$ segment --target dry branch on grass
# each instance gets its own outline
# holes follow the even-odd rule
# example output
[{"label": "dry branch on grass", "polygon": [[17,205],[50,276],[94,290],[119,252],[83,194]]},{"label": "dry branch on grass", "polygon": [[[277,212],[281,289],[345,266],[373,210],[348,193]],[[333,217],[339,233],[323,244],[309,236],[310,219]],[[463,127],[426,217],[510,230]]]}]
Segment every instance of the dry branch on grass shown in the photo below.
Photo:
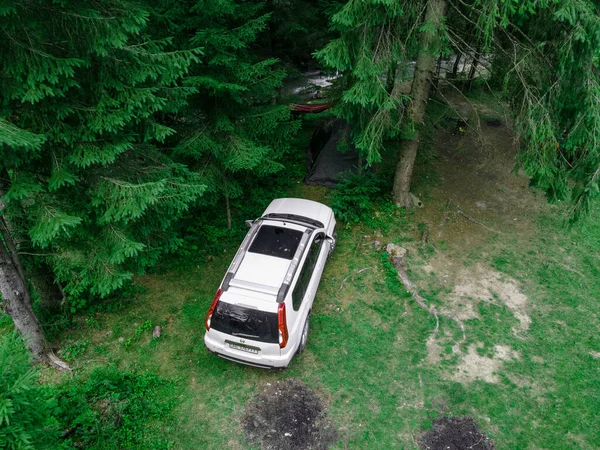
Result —
[{"label": "dry branch on grass", "polygon": [[438,237],[442,237],[442,231],[441,229],[445,224],[448,218],[449,213],[457,214],[463,217],[469,221],[485,229],[490,232],[499,234],[503,234],[502,232],[498,231],[487,226],[482,223],[470,215],[466,213],[458,207],[453,211],[450,211],[449,208],[451,205],[450,199],[446,205],[446,209],[443,214],[439,227],[440,229],[438,233]]},{"label": "dry branch on grass", "polygon": [[496,230],[490,228],[480,222],[471,216],[462,211],[461,209],[457,208],[456,213],[464,217],[471,222],[478,225],[491,232],[499,234],[504,234]]},{"label": "dry branch on grass", "polygon": [[344,285],[346,282],[350,277],[354,278],[354,276],[363,272],[367,270],[372,269],[372,267],[365,267],[361,269],[359,269],[357,270],[354,275],[348,276],[344,278],[340,286],[339,291],[340,291],[343,289]]},{"label": "dry branch on grass", "polygon": [[[435,317],[436,321],[436,326],[433,332],[433,336],[435,337],[439,329],[439,315],[446,317],[456,322],[460,328],[463,336],[459,344],[460,345],[466,340],[465,329],[461,320],[453,314],[444,312],[438,312],[435,305],[428,306],[426,300],[421,296],[419,294],[415,286],[408,277],[405,268],[405,259],[401,260],[393,257],[392,252],[389,252],[390,256],[390,260],[396,269],[399,276],[407,291],[411,293],[412,297],[420,307]],[[388,244],[388,247],[394,244]]]}]

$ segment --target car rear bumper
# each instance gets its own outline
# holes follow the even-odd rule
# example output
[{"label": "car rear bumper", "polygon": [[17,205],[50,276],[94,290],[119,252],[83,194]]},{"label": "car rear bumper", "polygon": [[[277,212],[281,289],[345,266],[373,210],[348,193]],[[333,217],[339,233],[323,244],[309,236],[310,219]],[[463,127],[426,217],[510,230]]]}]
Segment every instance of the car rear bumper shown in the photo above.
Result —
[{"label": "car rear bumper", "polygon": [[281,356],[276,356],[272,355],[267,357],[261,355],[247,354],[241,351],[232,349],[226,344],[221,343],[209,337],[208,333],[205,333],[204,340],[205,345],[208,351],[223,359],[246,365],[264,369],[276,369],[278,370],[287,368],[293,356],[293,352],[287,351]]}]

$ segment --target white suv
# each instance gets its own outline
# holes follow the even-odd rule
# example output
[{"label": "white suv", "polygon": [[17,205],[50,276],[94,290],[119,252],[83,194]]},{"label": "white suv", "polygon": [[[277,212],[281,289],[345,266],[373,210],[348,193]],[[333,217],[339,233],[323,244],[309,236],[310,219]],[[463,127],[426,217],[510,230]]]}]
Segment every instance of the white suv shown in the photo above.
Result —
[{"label": "white suv", "polygon": [[262,368],[286,368],[295,354],[303,350],[306,344],[309,327],[309,316],[326,261],[335,246],[335,218],[331,208],[310,200],[287,198],[273,200],[260,218],[249,222],[250,229],[235,256],[218,290],[206,317],[206,330],[204,341],[208,350],[225,359]]}]

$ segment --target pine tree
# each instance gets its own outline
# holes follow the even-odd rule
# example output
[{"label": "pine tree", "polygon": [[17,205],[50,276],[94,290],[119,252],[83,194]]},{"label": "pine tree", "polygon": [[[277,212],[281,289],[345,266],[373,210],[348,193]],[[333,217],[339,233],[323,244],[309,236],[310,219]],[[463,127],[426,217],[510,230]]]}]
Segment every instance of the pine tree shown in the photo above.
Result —
[{"label": "pine tree", "polygon": [[410,125],[413,129],[413,136],[403,139],[400,144],[392,192],[394,203],[398,206],[409,208],[415,206],[410,190],[413,169],[420,140],[421,133],[420,128],[423,124],[436,61],[444,51],[443,40],[447,4],[447,0],[429,0],[427,3],[425,17],[419,31],[419,47],[413,80],[411,84],[411,101],[406,115]]},{"label": "pine tree", "polygon": [[401,2],[383,2],[376,0],[356,0],[345,4],[331,19],[331,28],[340,36],[328,43],[326,47],[316,53],[316,57],[327,67],[340,72],[342,76],[333,92],[334,96],[331,100],[337,103],[336,114],[345,119],[352,125],[354,142],[358,151],[368,164],[380,161],[382,148],[386,140],[400,135],[403,106],[408,97],[402,91],[400,81],[408,75],[404,72],[399,72],[404,66],[400,63],[409,59],[414,50],[412,42],[405,39],[406,33],[418,15],[412,5]]},{"label": "pine tree", "polygon": [[[355,129],[354,141],[369,163],[377,160],[386,139],[402,136],[394,189],[395,203],[410,207],[409,188],[421,121],[433,77],[432,60],[452,49],[462,55],[485,53],[493,56],[492,71],[513,109],[524,145],[517,161],[532,178],[534,183],[547,191],[550,198],[556,200],[572,196],[571,218],[576,219],[589,210],[592,199],[600,193],[599,101],[598,66],[600,43],[600,9],[590,0],[500,1],[496,0],[392,2],[354,0],[331,18],[332,28],[340,33],[340,38],[334,40],[316,55],[328,66],[344,72],[339,114],[348,119]],[[423,71],[417,67],[409,99],[392,95],[397,66],[402,67],[415,55],[428,56]],[[431,16],[432,9],[439,11],[436,18]]]},{"label": "pine tree", "polygon": [[510,39],[503,39],[498,44],[496,64],[511,69],[497,75],[516,115],[518,130],[524,145],[517,162],[532,179],[533,183],[546,191],[550,200],[555,201],[571,198],[570,220],[575,221],[587,213],[600,191],[600,8],[596,2],[586,0],[563,0],[550,3],[536,15],[524,17]]},{"label": "pine tree", "polygon": [[[177,114],[195,88],[183,85],[183,79],[201,52],[197,49],[177,50],[169,37],[156,38],[151,32],[149,12],[138,4],[122,0],[100,0],[89,6],[70,0],[51,3],[40,1],[11,2],[0,7],[0,54],[0,182],[0,194],[5,206],[1,214],[12,232],[4,235],[4,267],[13,268],[9,275],[18,273],[11,246],[15,232],[27,237],[20,250],[29,245],[28,253],[37,253],[49,263],[75,307],[90,296],[106,296],[178,244],[171,225],[206,189],[198,174],[177,161],[170,149],[162,143],[175,131],[165,124]],[[37,331],[26,327],[37,322],[31,308],[24,280],[20,280],[18,294],[12,300],[3,295],[3,302],[29,312],[19,331],[29,340],[30,349],[40,358],[49,350]]]},{"label": "pine tree", "polygon": [[286,74],[276,66],[277,60],[260,58],[261,49],[256,46],[258,36],[266,29],[270,16],[262,12],[262,4],[235,0],[212,1],[160,2],[156,9],[164,8],[164,16],[169,22],[178,44],[183,48],[202,48],[201,64],[195,65],[185,83],[198,92],[190,98],[184,119],[176,127],[182,139],[177,146],[177,153],[200,173],[207,188],[206,202],[225,199],[229,227],[231,227],[229,200],[243,195],[246,186],[251,186],[256,179],[268,177],[284,168],[284,160],[290,149],[291,140],[299,127],[299,121],[291,120],[289,106],[275,104],[277,90]]},{"label": "pine tree", "polygon": [[298,69],[302,70],[307,68],[312,62],[313,53],[325,46],[332,36],[328,26],[329,16],[336,12],[345,2],[339,0],[266,0],[265,9],[270,15],[265,32],[260,35],[258,42],[262,48],[262,52],[270,57],[277,58],[293,70]]}]

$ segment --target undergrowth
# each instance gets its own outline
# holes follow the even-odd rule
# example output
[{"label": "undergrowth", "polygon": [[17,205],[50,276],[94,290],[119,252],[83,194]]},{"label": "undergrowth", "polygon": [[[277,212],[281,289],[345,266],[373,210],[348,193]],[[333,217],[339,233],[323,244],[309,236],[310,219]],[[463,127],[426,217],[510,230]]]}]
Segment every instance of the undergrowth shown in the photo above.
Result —
[{"label": "undergrowth", "polygon": [[56,386],[50,385],[45,386],[47,394],[52,400],[51,411],[64,435],[58,445],[65,449],[114,449],[118,448],[163,449],[171,448],[172,442],[161,431],[168,423],[175,400],[173,396],[173,383],[166,381],[151,373],[138,373],[121,371],[113,366],[95,368],[88,376],[80,376]]}]

